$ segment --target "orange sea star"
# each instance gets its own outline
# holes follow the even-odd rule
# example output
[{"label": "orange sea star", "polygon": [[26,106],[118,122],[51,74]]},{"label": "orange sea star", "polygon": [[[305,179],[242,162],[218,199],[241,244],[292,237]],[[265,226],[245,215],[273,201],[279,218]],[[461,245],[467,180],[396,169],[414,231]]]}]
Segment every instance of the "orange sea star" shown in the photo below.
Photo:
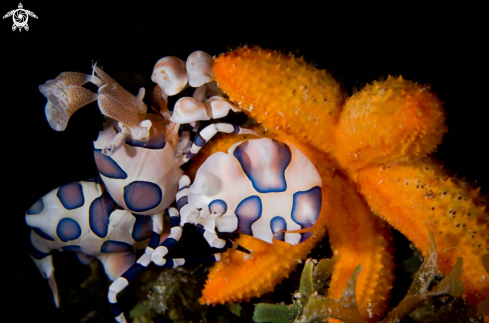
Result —
[{"label": "orange sea star", "polygon": [[255,47],[250,49],[245,47],[218,57],[215,61],[214,69],[216,80],[232,101],[239,104],[248,115],[280,135],[288,134],[329,154],[337,165],[357,184],[357,190],[362,193],[372,210],[409,238],[426,255],[427,249],[426,221],[433,231],[437,247],[439,267],[445,275],[451,270],[457,257],[464,257],[464,281],[467,297],[474,306],[489,296],[489,280],[484,264],[488,267],[489,241],[488,214],[478,193],[462,181],[450,178],[430,159],[420,160],[434,150],[446,131],[444,112],[441,103],[428,88],[400,78],[390,78],[385,81],[373,83],[343,102],[344,94],[329,75],[292,56]]},{"label": "orange sea star", "polygon": [[[339,298],[356,266],[361,263],[363,269],[358,278],[356,292],[361,313],[365,319],[374,322],[385,314],[394,277],[394,261],[393,261],[390,229],[380,220],[374,217],[348,180],[334,170],[328,156],[298,143],[294,142],[309,158],[314,164],[322,178],[322,189],[323,201],[320,218],[314,227],[314,235],[304,242],[294,246],[278,241],[271,244],[243,235],[236,241],[252,251],[251,256],[240,252],[230,251],[224,254],[222,260],[211,270],[201,299],[203,303],[214,304],[247,300],[273,290],[276,285],[291,272],[300,261],[306,258],[311,249],[325,236],[327,228],[333,253],[339,257],[334,269],[329,293],[330,297]],[[222,136],[208,144],[194,160],[195,164],[189,169],[190,174],[194,173],[201,163],[211,154],[218,151],[226,151],[232,144],[244,140],[243,136]],[[279,137],[268,132],[263,135],[287,141],[293,141],[292,135]]]}]

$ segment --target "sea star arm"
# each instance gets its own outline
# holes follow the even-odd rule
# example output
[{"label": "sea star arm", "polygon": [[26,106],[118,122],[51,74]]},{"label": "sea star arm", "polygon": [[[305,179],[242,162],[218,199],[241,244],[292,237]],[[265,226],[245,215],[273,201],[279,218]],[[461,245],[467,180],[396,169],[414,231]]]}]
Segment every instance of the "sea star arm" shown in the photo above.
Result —
[{"label": "sea star arm", "polygon": [[222,55],[216,59],[213,68],[216,81],[221,89],[228,95],[232,102],[236,103],[252,118],[280,136],[289,134],[296,138],[303,143],[309,144],[325,152],[332,150],[332,140],[346,96],[336,81],[323,70],[319,70],[308,64],[301,58],[297,59],[292,55],[283,55],[273,51],[261,49],[257,47],[251,48],[244,47],[235,51]]},{"label": "sea star arm", "polygon": [[445,113],[441,101],[425,86],[406,80],[401,77],[395,78],[389,76],[386,80],[369,84],[346,100],[334,138],[335,142],[334,148],[330,153],[340,162],[342,169],[346,170],[352,179],[355,179],[355,171],[366,167],[388,163],[402,161],[424,157],[435,150],[447,130],[445,123]]},{"label": "sea star arm", "polygon": [[464,273],[462,277],[466,288],[466,294],[470,302],[475,305],[481,300],[489,297],[489,275],[484,267],[484,259],[489,253],[489,230],[487,220],[489,216],[486,209],[486,201],[479,196],[479,189],[474,189],[467,182],[448,176],[442,169],[440,165],[430,159],[426,159],[415,162],[401,163],[390,166],[381,166],[373,167],[360,171],[358,177],[359,190],[365,197],[375,213],[380,215],[399,230],[405,234],[425,256],[428,249],[426,223],[433,232],[437,248],[439,270],[445,274],[451,271],[458,257],[462,257]]}]

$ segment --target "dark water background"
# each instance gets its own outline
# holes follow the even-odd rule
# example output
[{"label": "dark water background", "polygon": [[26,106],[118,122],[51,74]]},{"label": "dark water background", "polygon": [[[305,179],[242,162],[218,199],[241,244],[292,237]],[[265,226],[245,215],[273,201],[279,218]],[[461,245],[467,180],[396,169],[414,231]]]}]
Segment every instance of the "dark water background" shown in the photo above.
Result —
[{"label": "dark water background", "polygon": [[[29,231],[24,222],[24,212],[37,199],[58,186],[96,176],[92,154],[92,145],[102,121],[95,105],[82,109],[73,117],[64,133],[57,133],[50,129],[44,117],[45,98],[38,92],[37,86],[65,71],[91,72],[91,62],[97,60],[106,71],[134,94],[140,86],[152,87],[150,77],[154,63],[163,56],[172,55],[185,59],[193,50],[204,50],[213,56],[246,43],[288,51],[298,51],[311,61],[333,73],[348,91],[382,76],[401,74],[404,78],[429,84],[445,103],[449,131],[435,156],[444,161],[448,169],[471,182],[477,179],[484,192],[489,193],[489,178],[487,144],[489,126],[487,120],[488,100],[487,25],[482,18],[480,7],[420,7],[408,6],[356,8],[352,5],[341,8],[327,5],[318,6],[301,2],[288,6],[281,2],[275,3],[273,10],[267,10],[259,3],[202,3],[198,6],[184,2],[150,4],[134,3],[129,6],[114,2],[112,6],[101,7],[99,2],[90,1],[67,3],[23,1],[24,8],[33,11],[39,18],[29,18],[30,31],[12,32],[12,18],[0,20],[0,38],[3,67],[1,86],[3,185],[0,234],[2,243],[2,294],[7,301],[1,303],[1,315],[19,322],[46,319],[53,322],[69,322],[77,320],[77,312],[97,307],[109,308],[101,301],[61,310],[54,309],[49,288],[39,275],[27,252]],[[74,288],[89,276],[89,270],[76,263],[75,257],[63,255],[56,272],[59,285],[66,284]],[[4,1],[0,6],[2,15],[18,6],[17,1]],[[102,282],[100,289],[105,293],[107,286]]]}]

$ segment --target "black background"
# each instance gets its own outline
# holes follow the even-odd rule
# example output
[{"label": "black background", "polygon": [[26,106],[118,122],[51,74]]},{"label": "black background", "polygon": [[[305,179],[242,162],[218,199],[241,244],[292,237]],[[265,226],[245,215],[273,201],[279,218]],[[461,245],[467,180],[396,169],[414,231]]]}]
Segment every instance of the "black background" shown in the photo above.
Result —
[{"label": "black background", "polygon": [[[202,3],[198,6],[185,2],[158,2],[158,5],[138,2],[128,5],[116,2],[109,6],[101,6],[101,2],[59,2],[24,1],[24,8],[34,12],[39,19],[29,18],[30,31],[11,31],[12,18],[0,20],[0,38],[3,68],[1,88],[3,185],[2,196],[3,214],[1,219],[2,263],[3,296],[8,298],[1,313],[19,321],[37,318],[64,321],[70,321],[71,316],[54,308],[49,290],[29,258],[27,249],[28,229],[24,222],[24,212],[37,199],[58,186],[95,176],[96,172],[92,157],[92,143],[102,122],[95,105],[82,109],[73,117],[64,133],[57,133],[49,128],[44,116],[45,99],[38,91],[37,86],[65,71],[91,72],[91,63],[96,60],[112,76],[134,94],[140,86],[151,86],[150,77],[154,63],[163,56],[172,55],[185,59],[193,50],[201,50],[216,55],[243,44],[256,45],[287,51],[299,51],[308,59],[331,72],[350,93],[353,86],[360,86],[381,76],[400,75],[407,79],[429,84],[445,103],[449,130],[436,154],[450,171],[472,182],[477,179],[484,192],[489,192],[489,178],[487,150],[488,66],[487,23],[482,16],[483,8],[467,7],[386,6],[382,5],[361,8],[351,5],[340,7],[297,2],[293,6],[277,1],[267,10],[263,3]],[[17,1],[3,1],[0,7],[2,16],[19,5]],[[74,285],[79,278],[73,277]]]}]

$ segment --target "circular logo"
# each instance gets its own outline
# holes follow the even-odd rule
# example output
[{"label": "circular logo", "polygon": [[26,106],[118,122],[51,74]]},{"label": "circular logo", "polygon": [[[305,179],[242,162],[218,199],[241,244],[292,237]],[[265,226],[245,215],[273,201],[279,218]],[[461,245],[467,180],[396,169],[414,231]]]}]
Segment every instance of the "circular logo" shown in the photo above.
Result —
[{"label": "circular logo", "polygon": [[16,9],[13,15],[13,20],[15,25],[19,28],[23,28],[27,23],[28,19],[28,15],[26,11],[22,9]]},{"label": "circular logo", "polygon": [[3,17],[3,19],[7,18],[11,16],[12,16],[13,20],[12,30],[15,31],[17,28],[20,32],[23,28],[27,31],[29,30],[29,27],[27,23],[28,21],[29,16],[37,19],[38,17],[32,12],[28,10],[23,9],[23,7],[22,3],[19,3],[18,8],[10,11],[6,14]]}]

